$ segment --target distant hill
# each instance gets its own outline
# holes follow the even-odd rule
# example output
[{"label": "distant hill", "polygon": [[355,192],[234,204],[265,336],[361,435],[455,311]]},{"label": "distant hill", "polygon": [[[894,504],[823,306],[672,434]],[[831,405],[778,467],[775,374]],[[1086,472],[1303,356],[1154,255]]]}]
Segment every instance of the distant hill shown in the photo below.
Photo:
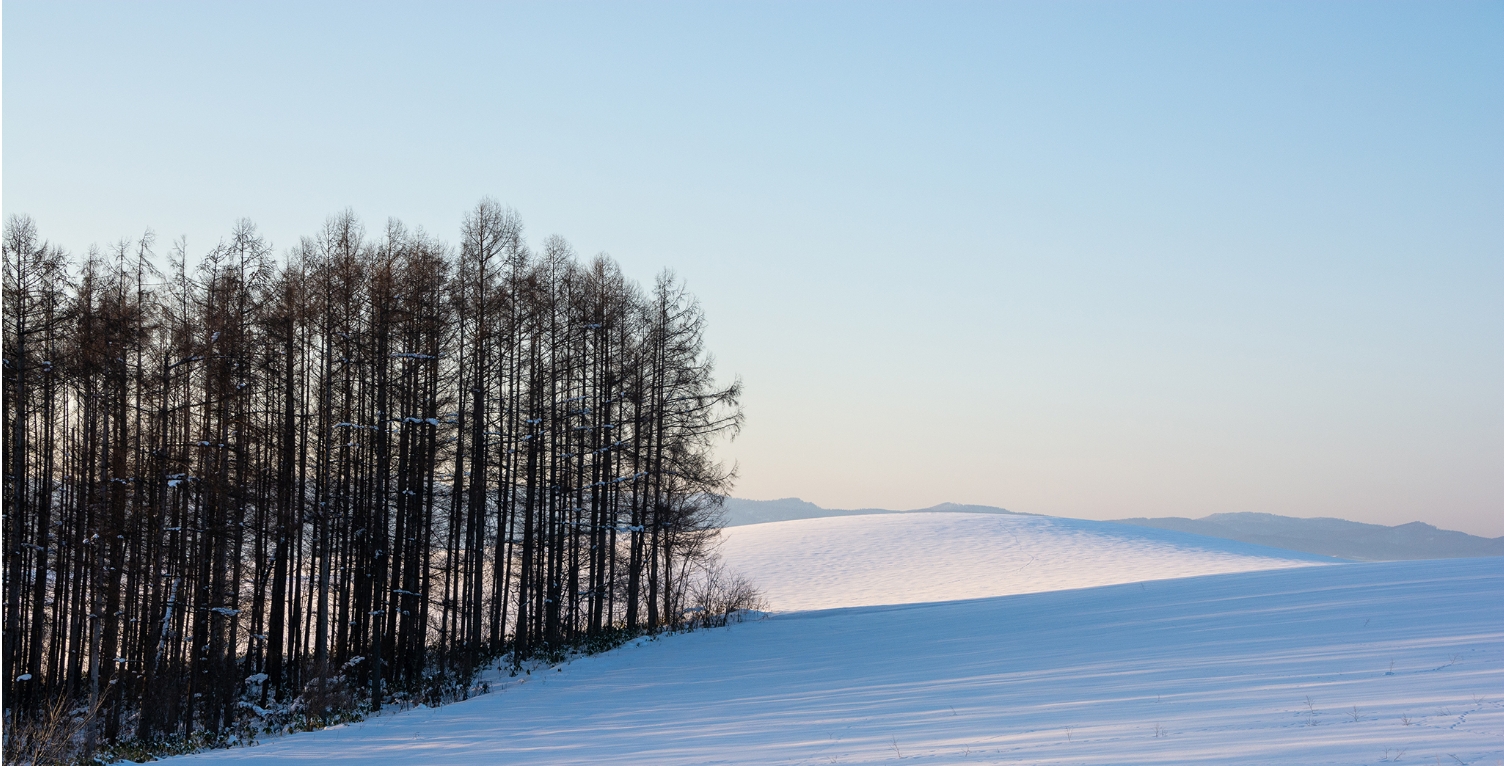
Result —
[{"label": "distant hill", "polygon": [[1330,518],[1294,518],[1265,513],[1216,513],[1199,519],[1175,517],[1118,519],[1116,523],[1184,532],[1348,559],[1374,561],[1499,556],[1504,555],[1504,537],[1491,539],[1438,528],[1418,521],[1392,527]]},{"label": "distant hill", "polygon": [[[827,509],[797,498],[788,498],[772,500],[750,500],[735,498],[727,498],[724,505],[725,518],[724,525],[729,527],[780,521],[872,514],[883,514],[913,512],[882,509]],[[988,506],[943,503],[934,507],[915,510],[932,511],[1007,514],[1015,513],[1005,509]]]},{"label": "distant hill", "polygon": [[[1345,559],[1375,561],[1504,556],[1504,537],[1492,539],[1437,528],[1419,521],[1391,527],[1332,518],[1294,518],[1265,513],[1222,513],[1195,519],[1176,517],[1119,519],[1112,523],[1169,530]],[[727,498],[725,502],[725,527],[801,519],[915,512],[880,509],[827,509],[801,499],[753,500]],[[991,506],[945,503],[929,508],[915,510],[1026,515]]]},{"label": "distant hill", "polygon": [[927,510],[791,520],[727,528],[719,551],[728,570],[748,577],[767,599],[767,607],[779,612],[958,600],[1225,573],[1342,563],[1340,559],[1173,531],[1070,518],[963,511],[933,512]]}]

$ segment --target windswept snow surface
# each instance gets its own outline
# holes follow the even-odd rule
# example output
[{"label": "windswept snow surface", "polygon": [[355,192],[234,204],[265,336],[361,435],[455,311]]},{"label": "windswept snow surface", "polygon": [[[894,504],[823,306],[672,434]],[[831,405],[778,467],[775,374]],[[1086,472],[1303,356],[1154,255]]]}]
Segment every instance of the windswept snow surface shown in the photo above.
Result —
[{"label": "windswept snow surface", "polygon": [[467,702],[376,717],[366,722],[193,757],[220,763],[363,764],[861,764],[899,762],[914,764],[1376,764],[1382,762],[1495,764],[1504,752],[1504,558],[1350,564],[1230,574],[963,601],[794,613],[720,629],[644,641],[524,679]]},{"label": "windswept snow surface", "polygon": [[770,607],[778,612],[856,606],[929,602],[1048,591],[1200,575],[1305,566],[1336,559],[1191,534],[1094,521],[1040,516],[929,512],[914,512],[792,520],[726,528],[721,551],[728,567],[747,576],[767,595]]}]

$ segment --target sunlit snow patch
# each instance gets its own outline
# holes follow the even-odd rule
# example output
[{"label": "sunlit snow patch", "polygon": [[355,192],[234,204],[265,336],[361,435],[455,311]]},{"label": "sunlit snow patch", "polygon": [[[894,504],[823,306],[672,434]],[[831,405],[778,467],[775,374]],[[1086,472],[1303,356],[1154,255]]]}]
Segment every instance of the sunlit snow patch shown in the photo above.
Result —
[{"label": "sunlit snow patch", "polygon": [[747,576],[766,594],[771,609],[781,612],[855,606],[931,602],[1059,590],[1201,575],[1296,567],[1336,561],[1325,557],[1188,534],[1101,522],[1041,516],[918,512],[805,519],[727,528],[721,551],[729,568]]}]

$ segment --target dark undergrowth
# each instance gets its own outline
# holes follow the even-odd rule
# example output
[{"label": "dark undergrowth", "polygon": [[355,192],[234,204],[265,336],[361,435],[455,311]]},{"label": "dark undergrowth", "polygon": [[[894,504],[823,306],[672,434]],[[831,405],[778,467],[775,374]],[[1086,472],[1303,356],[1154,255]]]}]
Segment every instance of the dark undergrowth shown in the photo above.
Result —
[{"label": "dark undergrowth", "polygon": [[[282,703],[257,704],[262,692],[255,676],[248,680],[239,705],[241,715],[234,724],[217,732],[202,730],[148,739],[127,738],[88,751],[88,730],[98,722],[86,703],[70,706],[57,704],[36,718],[16,724],[6,719],[5,763],[34,766],[77,766],[125,761],[142,762],[215,749],[246,746],[285,735],[365,720],[373,712],[369,696],[357,693],[353,679],[356,660],[330,674],[313,678],[296,698]],[[611,651],[648,632],[617,627],[572,643],[545,647],[519,662],[508,653],[482,655],[469,673],[437,672],[426,675],[419,687],[392,691],[383,698],[383,711],[440,706],[490,692],[490,683],[482,677],[487,670],[507,671],[513,676],[547,669],[583,657]],[[127,719],[121,729],[130,730],[135,722]],[[659,632],[654,638],[680,631]]]}]

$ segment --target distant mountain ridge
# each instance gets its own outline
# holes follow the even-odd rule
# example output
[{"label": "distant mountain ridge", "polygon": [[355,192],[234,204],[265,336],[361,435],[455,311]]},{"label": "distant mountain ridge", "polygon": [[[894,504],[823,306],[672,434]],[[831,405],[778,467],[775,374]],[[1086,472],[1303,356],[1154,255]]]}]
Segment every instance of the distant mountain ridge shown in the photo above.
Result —
[{"label": "distant mountain ridge", "polygon": [[873,514],[909,513],[923,511],[982,513],[1026,515],[991,506],[944,503],[929,508],[904,511],[871,508],[861,509],[827,509],[798,498],[787,498],[771,500],[750,500],[728,497],[724,505],[725,516],[724,525],[728,527],[791,520]]},{"label": "distant mountain ridge", "polygon": [[[1504,537],[1490,539],[1417,522],[1390,527],[1331,518],[1295,518],[1266,513],[1217,513],[1198,519],[1174,517],[1118,519],[1108,523],[1169,530],[1351,560],[1377,561],[1504,556]],[[947,503],[928,508],[902,512],[886,509],[827,509],[801,499],[751,500],[728,497],[725,502],[725,527],[801,519],[874,514],[886,514],[937,511],[1026,515],[996,507]]]},{"label": "distant mountain ridge", "polygon": [[1373,561],[1504,556],[1504,538],[1486,538],[1438,528],[1419,521],[1391,527],[1330,518],[1294,518],[1265,513],[1243,512],[1214,514],[1198,519],[1175,517],[1118,519],[1115,523],[1185,532],[1349,559]]}]

